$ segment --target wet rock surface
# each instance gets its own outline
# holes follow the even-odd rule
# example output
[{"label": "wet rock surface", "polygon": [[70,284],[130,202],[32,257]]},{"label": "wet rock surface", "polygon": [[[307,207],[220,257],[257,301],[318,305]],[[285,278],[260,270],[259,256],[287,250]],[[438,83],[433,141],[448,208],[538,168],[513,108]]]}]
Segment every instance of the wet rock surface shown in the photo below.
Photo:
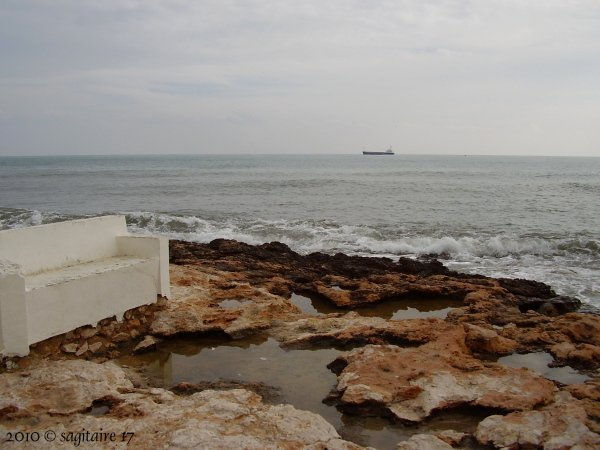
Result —
[{"label": "wet rock surface", "polygon": [[[321,254],[299,255],[280,242],[256,246],[220,239],[207,244],[170,242],[172,299],[125,312],[124,318],[110,318],[34,345],[29,357],[2,360],[0,391],[14,391],[0,400],[0,424],[5,430],[20,425],[40,429],[40,423],[65,428],[87,426],[115,430],[121,419],[139,431],[157,428],[161,416],[170,418],[150,444],[165,447],[192,443],[211,448],[224,436],[232,446],[255,448],[308,446],[351,449],[353,444],[339,440],[340,431],[362,446],[377,442],[377,448],[424,448],[428,445],[460,445],[476,429],[481,445],[504,446],[530,445],[552,447],[557,441],[550,430],[525,444],[499,437],[504,433],[520,436],[536,421],[554,421],[559,406],[564,409],[565,434],[585,436],[577,445],[592,446],[600,427],[598,372],[600,365],[600,316],[579,311],[577,299],[557,296],[548,285],[529,280],[496,279],[450,271],[434,258],[426,261]],[[181,337],[203,341],[210,339],[234,342],[266,334],[274,355],[298,350],[321,351],[318,364],[333,379],[320,398],[334,404],[344,412],[343,420],[319,408],[338,432],[317,414],[264,403],[297,402],[271,386],[268,379],[179,379],[174,387],[123,369],[108,360],[132,356],[147,361]],[[551,365],[583,370],[589,380],[567,385],[547,379],[549,374],[494,362],[500,357],[535,352],[553,356]],[[470,426],[459,432],[433,426],[420,426],[461,407],[489,408]],[[382,423],[411,422],[401,440]],[[222,405],[245,413],[222,421],[218,418]],[[284,419],[314,433],[285,428]],[[368,420],[384,420],[368,430]],[[365,425],[364,434],[356,429],[357,420]],[[280,373],[292,377],[295,371],[287,368]],[[54,395],[42,394],[56,387]],[[294,386],[287,378],[282,386]],[[49,376],[54,366],[57,379]],[[260,431],[261,422],[270,435]],[[87,373],[77,382],[79,371]],[[90,411],[102,411],[95,417]]]},{"label": "wet rock surface", "polygon": [[467,405],[492,408],[503,411],[527,410],[550,402],[556,390],[553,383],[525,369],[515,369],[491,363],[483,363],[470,355],[464,342],[466,333],[454,332],[417,348],[405,348],[389,345],[369,345],[349,352],[337,358],[329,367],[339,374],[337,389],[341,406],[348,410],[362,413],[391,415],[398,420],[417,422],[429,416],[433,411]]},{"label": "wet rock surface", "polygon": [[[31,369],[27,377],[22,374],[5,374],[0,385],[1,411],[21,420],[3,420],[0,424],[0,431],[4,437],[9,432],[50,429],[59,436],[63,433],[77,433],[83,430],[113,432],[119,437],[124,430],[133,434],[127,448],[247,448],[257,449],[300,448],[304,447],[351,449],[360,447],[342,440],[334,428],[318,415],[296,409],[289,405],[265,405],[257,394],[243,389],[221,390],[205,390],[184,397],[159,388],[146,389],[134,388],[125,371],[111,363],[100,364],[84,361],[66,361],[40,365]],[[88,414],[96,401],[109,405],[102,415]],[[28,443],[29,448],[52,448],[52,444],[45,441]],[[52,397],[44,399],[38,391],[41,385]],[[107,443],[100,446],[112,448],[123,447],[122,443]],[[19,388],[18,378],[28,378],[30,382]],[[54,448],[63,448],[66,442],[57,441]],[[35,415],[35,420],[27,420]]]},{"label": "wet rock surface", "polygon": [[493,415],[483,420],[479,425],[476,432],[477,439],[483,444],[491,444],[497,447],[513,447],[559,449],[576,447],[593,449],[600,447],[600,436],[590,430],[586,424],[587,415],[582,405],[569,394],[565,392],[557,394],[552,404],[538,410],[511,413],[505,416]]}]

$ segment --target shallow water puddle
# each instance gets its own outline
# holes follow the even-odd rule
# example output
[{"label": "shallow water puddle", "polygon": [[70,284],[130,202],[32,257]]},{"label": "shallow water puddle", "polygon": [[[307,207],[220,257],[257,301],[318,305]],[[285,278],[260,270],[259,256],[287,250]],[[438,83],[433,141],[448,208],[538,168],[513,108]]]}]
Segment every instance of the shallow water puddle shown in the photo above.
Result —
[{"label": "shallow water puddle", "polygon": [[274,403],[288,403],[299,409],[308,410],[319,414],[335,427],[343,438],[367,446],[374,446],[380,449],[395,448],[398,443],[416,433],[452,428],[461,431],[473,431],[481,418],[477,414],[455,411],[440,415],[418,426],[396,425],[383,418],[353,416],[344,414],[335,407],[323,402],[337,382],[337,378],[326,366],[339,355],[340,351],[334,349],[302,350],[285,350],[273,339],[262,336],[233,341],[225,341],[221,338],[177,338],[161,344],[156,352],[122,358],[121,363],[142,369],[148,376],[162,382],[166,388],[181,382],[193,383],[227,381],[246,383],[262,383],[276,389],[276,393],[270,401]]},{"label": "shallow water puddle", "polygon": [[452,309],[461,305],[461,301],[441,297],[439,298],[421,298],[409,297],[398,299],[388,300],[372,305],[349,309],[341,308],[337,307],[327,300],[323,298],[315,297],[309,297],[293,293],[289,300],[300,309],[303,313],[314,316],[332,313],[345,313],[350,311],[354,311],[363,316],[372,317],[380,317],[386,319],[438,318],[445,318]]},{"label": "shallow water puddle", "polygon": [[563,384],[571,384],[584,382],[591,378],[578,372],[569,366],[559,367],[548,367],[554,360],[551,354],[547,352],[533,352],[524,354],[512,354],[498,359],[497,362],[510,367],[521,368],[528,368],[536,371],[548,379],[557,381]]}]

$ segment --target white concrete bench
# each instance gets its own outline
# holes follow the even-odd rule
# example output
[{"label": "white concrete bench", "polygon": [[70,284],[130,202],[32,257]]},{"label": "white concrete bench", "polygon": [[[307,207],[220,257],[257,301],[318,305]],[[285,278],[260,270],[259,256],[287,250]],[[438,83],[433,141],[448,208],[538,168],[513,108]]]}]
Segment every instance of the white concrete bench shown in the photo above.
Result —
[{"label": "white concrete bench", "polygon": [[128,235],[124,216],[104,216],[95,218],[78,220],[0,231],[0,353],[7,355],[25,355],[29,353],[29,345],[87,324],[95,324],[99,320],[116,315],[119,319],[126,310],[157,301],[157,294],[170,298],[168,255],[168,239],[161,237]]}]

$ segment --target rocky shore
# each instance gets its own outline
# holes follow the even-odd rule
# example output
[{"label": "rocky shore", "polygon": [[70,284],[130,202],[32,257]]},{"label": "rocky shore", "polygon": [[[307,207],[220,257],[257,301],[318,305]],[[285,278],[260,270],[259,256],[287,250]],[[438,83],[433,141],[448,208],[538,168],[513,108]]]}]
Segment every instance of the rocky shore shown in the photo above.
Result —
[{"label": "rocky shore", "polygon": [[[600,448],[600,315],[578,311],[581,305],[577,299],[559,296],[547,285],[529,280],[498,279],[452,272],[436,260],[391,259],[321,254],[299,255],[280,242],[254,246],[230,240],[216,240],[208,244],[171,241],[170,252],[173,299],[128,311],[122,322],[110,318],[34,345],[29,357],[5,359],[0,377],[0,428],[3,438],[8,433],[50,430],[66,433],[84,429],[135,433],[129,447],[360,448],[359,444],[342,439],[334,427],[318,414],[260,399],[269,387],[240,383],[210,383],[170,386],[153,379],[142,369],[123,366],[121,357],[153,351],[178,336],[191,336],[200,341],[207,337],[237,340],[260,333],[276,340],[283,349],[337,348],[341,353],[326,366],[338,377],[325,401],[349,415],[382,417],[390,422],[415,426],[437,415],[460,408],[475,408],[485,413],[472,431],[443,430],[417,434],[397,444],[398,448]],[[579,371],[575,382],[498,361],[516,354],[548,354],[553,368],[568,366]],[[48,442],[6,442],[2,445],[48,447]],[[414,307],[395,310],[392,306],[409,300]],[[123,447],[125,442],[101,442],[105,447]],[[66,445],[58,440],[52,444],[57,448]]]}]

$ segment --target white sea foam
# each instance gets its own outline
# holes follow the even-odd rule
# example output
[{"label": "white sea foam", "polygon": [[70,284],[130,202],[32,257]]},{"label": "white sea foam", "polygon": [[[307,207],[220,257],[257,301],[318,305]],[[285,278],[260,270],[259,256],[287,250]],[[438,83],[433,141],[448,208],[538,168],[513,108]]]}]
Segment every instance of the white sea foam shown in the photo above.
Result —
[{"label": "white sea foam", "polygon": [[[129,229],[133,232],[142,234],[159,233],[172,238],[206,243],[218,238],[233,239],[251,244],[279,241],[304,254],[318,251],[328,253],[342,252],[352,254],[390,257],[432,255],[440,257],[450,268],[470,273],[480,273],[491,276],[528,278],[548,283],[560,294],[573,295],[600,306],[600,282],[595,275],[600,269],[600,242],[585,236],[523,236],[480,232],[476,235],[463,236],[444,233],[438,230],[401,229],[360,225],[337,224],[331,221],[302,221],[247,219],[238,217],[216,218],[203,218],[192,215],[178,215],[150,212],[126,212]],[[35,211],[0,209],[0,228],[9,228],[34,225],[43,222],[69,219],[75,216],[42,213]]]}]

